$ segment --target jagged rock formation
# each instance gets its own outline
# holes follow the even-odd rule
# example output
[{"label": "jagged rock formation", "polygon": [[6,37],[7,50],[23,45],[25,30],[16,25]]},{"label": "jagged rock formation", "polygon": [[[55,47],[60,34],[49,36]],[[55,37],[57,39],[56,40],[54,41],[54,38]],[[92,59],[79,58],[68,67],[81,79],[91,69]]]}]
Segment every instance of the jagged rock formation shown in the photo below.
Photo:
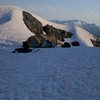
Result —
[{"label": "jagged rock formation", "polygon": [[[35,18],[29,13],[25,11],[21,12],[23,13],[23,20],[28,29],[35,34],[35,35],[28,38],[26,42],[28,42],[29,46],[30,47],[34,48],[43,47],[43,48],[50,47],[56,47],[54,46],[58,45],[62,46],[62,43],[59,41],[63,41],[65,37],[66,38],[71,38],[72,34],[72,33],[64,31],[65,30],[58,29],[54,27],[49,25],[43,26],[42,23]],[[43,34],[43,30],[44,32],[47,34]]]},{"label": "jagged rock formation", "polygon": [[31,48],[37,47],[35,48],[40,47],[41,47],[41,36],[39,35],[34,35],[36,36],[32,36],[28,38],[26,42],[28,43],[29,47],[33,47]]},{"label": "jagged rock formation", "polygon": [[49,37],[48,35],[44,34],[41,35],[37,34],[36,35],[29,37],[26,42],[28,43],[29,47],[36,48],[42,47],[43,48],[48,48],[51,47],[49,48],[54,47],[58,44],[57,43],[56,38],[54,37]]},{"label": "jagged rock formation", "polygon": [[23,13],[23,20],[29,30],[35,34],[39,34],[37,33],[43,34],[43,28],[42,23],[35,18],[29,13],[25,11],[21,12]]},{"label": "jagged rock formation", "polygon": [[[55,47],[57,44],[57,40],[55,36],[54,35],[50,36],[49,36],[45,34],[44,34],[40,37],[42,37],[42,43],[41,47]],[[47,44],[47,45],[46,46],[46,44]]]},{"label": "jagged rock formation", "polygon": [[64,31],[64,30],[59,29],[52,27],[54,26],[47,25],[43,27],[43,31],[44,29],[45,33],[48,33],[46,34],[50,36],[55,35],[56,38],[61,41],[64,39],[62,38],[71,38],[72,34],[72,33]]}]

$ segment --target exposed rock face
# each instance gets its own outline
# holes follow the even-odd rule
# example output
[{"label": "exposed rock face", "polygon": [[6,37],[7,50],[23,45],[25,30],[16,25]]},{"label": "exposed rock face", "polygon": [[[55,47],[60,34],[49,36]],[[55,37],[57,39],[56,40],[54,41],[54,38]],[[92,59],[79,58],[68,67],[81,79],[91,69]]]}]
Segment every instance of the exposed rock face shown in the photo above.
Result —
[{"label": "exposed rock face", "polygon": [[48,41],[50,40],[46,40],[43,36],[42,38],[42,42],[41,47],[44,48],[52,48],[53,46],[51,42]]},{"label": "exposed rock face", "polygon": [[[55,36],[53,35],[51,36],[44,34],[42,36],[42,47],[44,47],[43,44],[48,44],[47,48],[48,47],[55,47],[57,44],[57,40]],[[45,46],[46,48],[46,45]]]},{"label": "exposed rock face", "polygon": [[55,36],[57,39],[62,41],[64,37],[65,38],[71,38],[72,34],[72,33],[64,31],[64,30],[57,29],[52,26],[48,25],[47,25],[43,27],[43,31],[44,29],[45,33],[48,33],[46,34],[50,36],[54,35],[55,35]]},{"label": "exposed rock face", "polygon": [[17,53],[15,52],[21,53],[25,53],[32,52],[32,49],[29,49],[29,46],[27,42],[23,42],[23,47],[21,48],[17,48],[11,53]]},{"label": "exposed rock face", "polygon": [[[71,38],[72,34],[69,32],[67,32],[63,30],[52,27],[54,26],[47,25],[43,27],[41,22],[39,21],[35,18],[29,13],[25,11],[23,11],[23,20],[29,30],[35,34],[35,35],[28,38],[26,42],[28,43],[29,47],[36,48],[41,47],[45,48],[48,47],[52,48],[50,47],[56,47],[54,46],[58,45],[62,46],[62,43],[59,41],[64,41],[64,38]],[[43,30],[44,32],[47,34],[43,34]]]},{"label": "exposed rock face", "polygon": [[64,48],[70,48],[71,47],[70,43],[66,42],[65,41],[64,45],[61,46]]},{"label": "exposed rock face", "polygon": [[35,34],[39,34],[37,33],[42,34],[43,34],[43,30],[42,23],[40,22],[29,13],[25,11],[21,12],[23,13],[23,20],[29,30]]},{"label": "exposed rock face", "polygon": [[56,38],[52,37],[47,36],[49,35],[43,34],[41,35],[37,34],[39,35],[32,36],[28,38],[26,42],[28,43],[29,47],[34,48],[41,48],[39,47],[44,48],[51,48],[56,46],[57,44]]},{"label": "exposed rock face", "polygon": [[28,38],[26,42],[28,43],[29,47],[34,48],[42,47],[41,46],[41,36],[39,35],[34,35],[36,36],[32,36]]}]

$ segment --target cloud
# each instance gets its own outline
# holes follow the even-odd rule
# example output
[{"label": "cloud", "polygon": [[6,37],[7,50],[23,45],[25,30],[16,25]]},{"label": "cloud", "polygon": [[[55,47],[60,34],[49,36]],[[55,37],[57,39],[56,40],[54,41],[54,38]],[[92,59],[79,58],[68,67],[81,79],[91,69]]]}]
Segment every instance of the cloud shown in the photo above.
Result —
[{"label": "cloud", "polygon": [[36,14],[47,19],[66,19],[67,18],[67,14],[68,16],[71,12],[71,9],[66,9],[62,7],[58,6],[53,7],[55,6],[42,6],[38,7],[36,6],[32,6],[32,4],[31,4],[27,6],[27,10],[28,10],[35,13]]},{"label": "cloud", "polygon": [[78,19],[93,23],[96,23],[100,25],[100,18],[99,20],[100,16],[100,15],[97,11],[89,9],[89,8],[80,9],[76,10],[62,7],[58,6],[53,7],[55,6],[41,6],[37,7],[39,6],[34,6],[31,4],[30,3],[27,7],[27,10],[31,11],[31,12],[36,14],[39,15],[39,16],[49,20],[56,19],[61,20],[74,19]]},{"label": "cloud", "polygon": [[95,24],[100,25],[100,13],[97,13],[99,12],[88,8],[83,8],[85,9],[81,9],[76,12],[77,13],[73,15],[75,15],[75,18],[86,21],[90,23],[97,23]]}]

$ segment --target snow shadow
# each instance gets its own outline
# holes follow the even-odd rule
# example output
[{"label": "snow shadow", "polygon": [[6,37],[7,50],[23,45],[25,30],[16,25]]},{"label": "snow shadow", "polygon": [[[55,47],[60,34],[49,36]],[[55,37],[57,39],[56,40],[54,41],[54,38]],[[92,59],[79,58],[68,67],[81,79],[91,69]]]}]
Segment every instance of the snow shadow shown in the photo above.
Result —
[{"label": "snow shadow", "polygon": [[11,20],[11,14],[7,13],[5,14],[3,14],[0,18],[0,25],[5,23]]}]

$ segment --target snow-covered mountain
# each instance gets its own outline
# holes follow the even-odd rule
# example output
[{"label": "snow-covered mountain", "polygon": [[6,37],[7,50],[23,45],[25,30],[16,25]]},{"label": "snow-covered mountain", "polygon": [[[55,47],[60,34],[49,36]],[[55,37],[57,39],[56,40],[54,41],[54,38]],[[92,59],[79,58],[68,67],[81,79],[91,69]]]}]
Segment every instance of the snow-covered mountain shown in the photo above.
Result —
[{"label": "snow-covered mountain", "polygon": [[[35,34],[33,33],[28,29],[23,20],[23,16],[22,12],[27,10],[22,9],[18,7],[12,6],[0,6],[0,43],[9,44],[7,43],[11,44],[14,43],[18,42],[16,43],[21,43],[27,39],[31,36]],[[73,35],[71,39],[68,40],[72,41],[76,41],[75,40],[80,42],[80,44],[85,46],[89,46],[93,47],[93,45],[90,39],[94,39],[93,35],[87,31],[80,27],[76,25],[75,25],[72,27],[71,28],[69,24],[67,25],[55,24],[57,23],[50,22],[34,14],[30,13],[32,16],[42,23],[43,26],[48,25],[50,25],[54,27],[62,30],[69,31],[73,32]]]},{"label": "snow-covered mountain", "polygon": [[94,35],[99,36],[100,36],[100,26],[98,26],[95,24],[91,24],[81,20],[62,20],[64,21],[57,20],[53,20],[53,22],[60,24],[62,24],[67,25],[67,24],[72,26],[73,25],[78,25],[88,31]]}]

